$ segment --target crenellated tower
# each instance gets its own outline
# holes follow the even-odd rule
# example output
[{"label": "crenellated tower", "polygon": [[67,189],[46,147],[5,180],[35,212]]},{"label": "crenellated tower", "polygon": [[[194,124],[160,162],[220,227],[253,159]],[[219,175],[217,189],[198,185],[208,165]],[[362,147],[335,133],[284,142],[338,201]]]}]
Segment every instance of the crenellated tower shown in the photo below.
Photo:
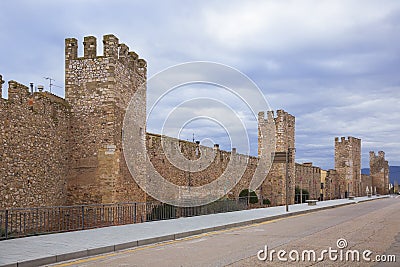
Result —
[{"label": "crenellated tower", "polygon": [[364,193],[361,187],[362,180],[361,179],[361,139],[349,136],[347,140],[343,136],[339,141],[339,137],[335,137],[335,169],[337,173],[338,179],[338,188],[340,197],[356,196],[360,196]]},{"label": "crenellated tower", "polygon": [[[294,204],[295,184],[295,117],[283,110],[277,110],[276,118],[273,111],[267,111],[267,119],[265,119],[265,112],[259,112],[258,117],[258,155],[261,160],[266,153],[281,152],[288,152],[290,149],[291,156],[289,157],[288,172],[288,194],[289,204]],[[262,195],[270,200],[272,205],[284,205],[286,197],[286,163],[273,163],[269,172],[261,187]],[[270,127],[271,123],[275,125],[274,133],[275,137],[275,151],[271,151],[271,149],[267,149],[269,142],[271,142],[271,132]]]},{"label": "crenellated tower", "polygon": [[71,158],[72,165],[68,179],[69,197],[69,203],[104,203],[130,201],[144,201],[144,194],[139,193],[135,194],[131,192],[139,192],[125,165],[122,150],[122,127],[125,111],[133,95],[139,125],[141,133],[145,134],[146,100],[146,61],[139,58],[135,52],[130,52],[128,46],[119,42],[118,38],[113,35],[104,35],[103,40],[103,55],[97,56],[97,41],[95,36],[84,36],[84,57],[78,57],[78,41],[74,38],[66,38],[65,43],[65,90],[66,100],[71,106]]},{"label": "crenellated tower", "polygon": [[2,79],[2,75],[0,75],[0,99],[2,96],[2,85],[3,85],[5,81]]},{"label": "crenellated tower", "polygon": [[388,161],[385,160],[385,152],[381,151],[378,152],[377,156],[374,151],[370,151],[369,153],[370,159],[370,175],[372,179],[372,186],[375,191],[375,186],[376,188],[376,193],[379,194],[388,194],[389,192],[389,166]]}]

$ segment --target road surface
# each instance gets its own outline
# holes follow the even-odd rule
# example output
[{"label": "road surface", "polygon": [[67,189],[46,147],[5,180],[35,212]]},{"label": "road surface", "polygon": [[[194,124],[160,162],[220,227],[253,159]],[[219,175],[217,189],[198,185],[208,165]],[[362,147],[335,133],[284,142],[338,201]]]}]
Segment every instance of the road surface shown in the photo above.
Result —
[{"label": "road surface", "polygon": [[[287,266],[288,262],[292,265],[303,266],[400,266],[399,263],[377,263],[377,259],[392,261],[396,259],[400,263],[400,198],[388,198],[305,214],[227,230],[214,232],[172,241],[127,250],[53,265],[52,266],[152,266],[229,266],[233,267],[246,266]],[[265,259],[265,251],[271,256],[271,250],[277,251],[272,256]],[[278,255],[279,250],[283,251],[279,260]],[[315,260],[312,258],[315,251]],[[360,257],[359,262],[356,255]]]}]

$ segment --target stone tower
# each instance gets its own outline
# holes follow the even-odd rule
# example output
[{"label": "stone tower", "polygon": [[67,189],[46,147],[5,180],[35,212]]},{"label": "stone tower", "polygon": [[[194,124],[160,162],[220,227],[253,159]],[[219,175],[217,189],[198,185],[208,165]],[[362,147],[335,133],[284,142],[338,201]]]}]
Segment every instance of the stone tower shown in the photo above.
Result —
[{"label": "stone tower", "polygon": [[348,137],[348,140],[344,137],[339,138],[335,136],[335,169],[337,173],[338,183],[338,195],[343,198],[343,197],[354,196],[362,196],[361,181],[361,139],[353,137]]},{"label": "stone tower", "polygon": [[[273,121],[275,124],[275,133],[276,147],[275,152],[287,152],[290,148],[292,155],[289,159],[288,170],[288,194],[289,204],[294,204],[295,186],[295,117],[283,110],[277,110],[277,116],[274,117],[274,111],[268,111],[267,119],[265,119],[265,113],[261,111],[258,115],[258,155],[261,160],[264,156],[264,153],[273,153],[266,148],[266,144],[271,141],[268,139],[271,134],[264,134],[270,132],[268,129],[268,125]],[[286,201],[286,163],[273,163],[269,172],[261,187],[261,194],[270,200],[272,205],[284,205]]]},{"label": "stone tower", "polygon": [[141,133],[145,134],[146,101],[146,89],[143,85],[146,81],[146,61],[138,58],[136,52],[129,52],[129,48],[124,44],[120,44],[118,38],[113,35],[104,35],[103,40],[103,55],[98,57],[96,37],[90,36],[84,37],[84,57],[78,57],[78,43],[76,38],[69,38],[65,40],[65,88],[66,100],[71,107],[70,141],[71,145],[71,165],[67,181],[69,194],[68,203],[105,203],[129,201],[143,201],[146,197],[131,177],[124,160],[122,150],[122,127],[125,110],[134,94],[135,96],[137,118],[141,118],[139,122]]},{"label": "stone tower", "polygon": [[5,81],[3,81],[2,76],[1,74],[0,77],[0,99],[2,96],[2,85],[3,85]]},{"label": "stone tower", "polygon": [[[370,175],[372,179],[372,187],[375,188],[376,186],[376,193],[379,194],[388,194],[389,192],[389,166],[388,161],[385,160],[385,154],[383,151],[379,151],[377,156],[374,151],[370,151],[369,153],[370,157]],[[373,193],[375,193],[374,190]]]}]

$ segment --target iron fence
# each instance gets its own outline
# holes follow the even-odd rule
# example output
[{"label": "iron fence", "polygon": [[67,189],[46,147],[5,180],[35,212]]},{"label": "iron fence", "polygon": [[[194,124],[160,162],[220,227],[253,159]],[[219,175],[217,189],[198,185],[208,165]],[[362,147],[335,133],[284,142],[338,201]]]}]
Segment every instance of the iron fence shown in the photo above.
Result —
[{"label": "iron fence", "polygon": [[236,199],[229,199],[219,200],[210,204],[196,207],[177,207],[162,203],[153,202],[139,203],[99,204],[72,206],[42,207],[30,208],[21,208],[0,210],[0,240],[36,235],[63,232],[89,229],[110,226],[140,223],[148,221],[162,220],[227,212],[242,210],[262,206],[262,204],[256,205],[249,205],[247,198],[240,198]]}]

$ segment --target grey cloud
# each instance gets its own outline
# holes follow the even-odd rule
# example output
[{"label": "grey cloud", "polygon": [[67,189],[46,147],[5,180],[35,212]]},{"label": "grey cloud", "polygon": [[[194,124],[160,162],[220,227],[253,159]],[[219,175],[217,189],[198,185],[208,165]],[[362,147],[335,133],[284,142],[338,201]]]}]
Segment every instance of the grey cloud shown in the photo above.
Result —
[{"label": "grey cloud", "polygon": [[[400,165],[399,119],[400,78],[398,74],[400,58],[399,42],[400,6],[399,1],[303,1],[294,3],[286,1],[223,1],[213,2],[191,1],[188,6],[179,1],[158,1],[150,3],[142,1],[12,1],[4,0],[0,12],[0,49],[1,53],[0,72],[6,80],[14,79],[25,84],[31,82],[47,84],[42,76],[49,76],[55,79],[57,84],[62,86],[64,81],[64,37],[75,37],[79,39],[81,55],[83,36],[94,35],[98,37],[98,54],[102,53],[101,39],[103,34],[113,33],[148,62],[148,77],[172,65],[193,60],[208,60],[231,65],[248,75],[261,89],[273,109],[284,109],[296,116],[297,154],[298,161],[311,161],[325,168],[333,168],[333,137],[353,135],[363,139],[363,167],[368,166],[368,150],[385,150],[391,165]],[[229,102],[248,126],[253,154],[257,153],[257,126],[245,108],[219,92],[205,91]],[[187,97],[196,97],[195,91],[187,90],[184,95],[172,95],[160,104],[149,129],[156,128],[164,114]],[[184,134],[189,135],[194,129],[199,136],[215,135],[215,140],[228,148],[222,133],[206,124],[194,124]],[[148,93],[149,98],[158,96],[150,87]],[[54,88],[55,93],[64,96],[63,89]],[[243,86],[242,94],[252,93]],[[195,106],[198,115],[204,107]],[[211,71],[208,75],[219,75]]]}]

